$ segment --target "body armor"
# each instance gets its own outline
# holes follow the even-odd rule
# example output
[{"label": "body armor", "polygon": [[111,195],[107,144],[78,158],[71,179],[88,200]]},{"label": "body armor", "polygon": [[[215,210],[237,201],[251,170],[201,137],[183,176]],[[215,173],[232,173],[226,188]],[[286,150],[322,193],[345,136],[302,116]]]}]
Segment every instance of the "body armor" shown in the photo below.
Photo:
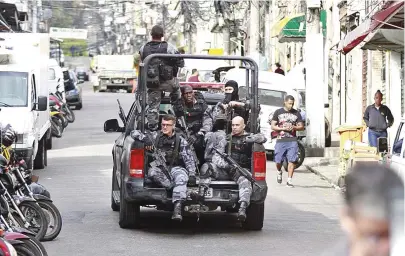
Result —
[{"label": "body armor", "polygon": [[[252,144],[253,143],[248,143],[245,138],[251,134],[245,134],[241,136],[232,136],[232,140],[230,142],[230,135],[228,138],[228,143],[230,143],[231,143],[231,152],[230,154],[233,159],[240,164],[241,167],[250,169],[251,167]],[[229,144],[228,145],[226,149],[227,151],[229,148]]]},{"label": "body armor", "polygon": [[[157,58],[152,59],[147,68],[147,75],[146,79],[148,88],[156,88],[160,86],[160,82],[167,81],[173,79],[174,75],[174,68],[167,63],[167,60],[164,60]],[[168,46],[167,42],[152,42],[147,43],[144,47],[141,56],[142,61],[148,56],[152,54],[166,54],[167,52]]]},{"label": "body armor", "polygon": [[198,132],[201,129],[202,125],[203,117],[204,113],[207,108],[207,106],[204,100],[198,99],[196,103],[193,106],[189,107],[185,104],[185,117],[188,128],[190,132],[194,134]]},{"label": "body armor", "polygon": [[[177,133],[175,134],[171,137],[169,137],[160,132],[159,132],[156,138],[156,142],[155,144],[157,148],[161,150],[164,155],[166,160],[166,164],[169,166],[173,166],[171,167],[178,166],[180,162],[179,159],[179,150],[180,138],[178,134]],[[177,150],[176,148],[177,145]]]}]

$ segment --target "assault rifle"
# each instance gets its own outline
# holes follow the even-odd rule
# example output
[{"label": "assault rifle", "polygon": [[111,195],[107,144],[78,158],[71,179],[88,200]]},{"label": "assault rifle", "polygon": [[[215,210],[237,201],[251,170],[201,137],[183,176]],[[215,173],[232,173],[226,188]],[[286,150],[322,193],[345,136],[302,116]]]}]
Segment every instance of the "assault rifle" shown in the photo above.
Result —
[{"label": "assault rifle", "polygon": [[232,168],[234,168],[243,176],[249,180],[252,184],[258,186],[256,187],[262,188],[253,177],[251,173],[245,169],[240,166],[236,161],[227,154],[219,151],[214,147],[213,148],[219,155],[222,158],[230,164]]},{"label": "assault rifle", "polygon": [[[188,130],[188,129],[184,116],[180,117],[182,118],[179,118],[181,126],[185,127],[184,128],[187,139],[187,141],[190,137],[191,136],[189,131]],[[192,154],[193,152],[193,156],[196,162],[196,165],[198,171],[199,160],[196,155],[194,148],[194,147],[191,143],[189,144]]]},{"label": "assault rifle", "polygon": [[173,180],[172,176],[171,176],[169,167],[167,166],[165,157],[161,150],[156,147],[153,141],[154,141],[152,137],[151,137],[149,133],[146,133],[146,135],[149,139],[151,142],[153,146],[152,156],[154,160],[150,163],[150,166],[153,167],[157,167],[163,171],[163,172],[170,181],[172,182]]}]

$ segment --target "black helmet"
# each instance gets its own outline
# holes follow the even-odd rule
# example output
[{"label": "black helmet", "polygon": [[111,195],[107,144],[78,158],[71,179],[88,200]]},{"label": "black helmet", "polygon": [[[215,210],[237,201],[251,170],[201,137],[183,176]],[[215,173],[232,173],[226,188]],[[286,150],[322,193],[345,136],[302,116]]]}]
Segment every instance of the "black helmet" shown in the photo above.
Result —
[{"label": "black helmet", "polygon": [[16,132],[14,130],[11,126],[8,127],[2,131],[2,144],[7,147],[11,146],[15,141],[16,143],[17,136]]}]

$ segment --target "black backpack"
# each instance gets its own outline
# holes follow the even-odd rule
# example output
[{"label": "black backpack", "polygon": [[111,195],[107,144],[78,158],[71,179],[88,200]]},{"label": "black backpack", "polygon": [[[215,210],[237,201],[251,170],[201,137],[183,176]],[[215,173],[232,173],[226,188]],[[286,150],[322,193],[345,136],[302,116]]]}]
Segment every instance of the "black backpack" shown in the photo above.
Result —
[{"label": "black backpack", "polygon": [[[161,82],[172,80],[174,77],[173,73],[174,73],[173,67],[167,64],[167,62],[163,60],[155,58],[150,63],[148,67],[146,80],[147,88],[158,88]],[[151,42],[149,42],[143,47],[142,57],[142,61],[148,56],[155,53],[166,54],[167,53],[168,43],[166,42],[161,42],[156,49],[156,47],[152,47]]]}]

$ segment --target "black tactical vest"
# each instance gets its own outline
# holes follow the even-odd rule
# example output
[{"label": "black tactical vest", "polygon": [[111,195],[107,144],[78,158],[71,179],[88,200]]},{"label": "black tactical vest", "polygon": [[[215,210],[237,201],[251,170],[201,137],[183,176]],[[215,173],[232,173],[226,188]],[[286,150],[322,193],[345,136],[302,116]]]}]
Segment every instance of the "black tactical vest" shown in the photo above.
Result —
[{"label": "black tactical vest", "polygon": [[197,101],[193,106],[189,107],[185,104],[185,117],[187,125],[188,128],[190,132],[195,133],[196,133],[201,129],[202,125],[203,114],[207,108],[205,101],[201,99],[197,99]]},{"label": "black tactical vest", "polygon": [[[167,61],[162,60],[157,58],[150,61],[147,70],[147,75],[146,79],[148,88],[158,88],[161,81],[167,81],[173,79],[173,66],[168,65]],[[143,48],[143,51],[141,55],[142,62],[148,56],[152,54],[167,54],[168,44],[167,42],[152,42],[148,42]]]},{"label": "black tactical vest", "polygon": [[155,144],[157,148],[161,150],[164,155],[165,155],[166,163],[169,167],[171,165],[172,167],[177,166],[178,166],[180,162],[179,159],[179,151],[180,137],[177,133],[173,136],[172,137],[168,137],[161,132],[159,131],[157,135]]},{"label": "black tactical vest", "polygon": [[231,143],[231,152],[230,156],[237,162],[238,162],[241,167],[250,169],[251,167],[252,144],[253,143],[250,143],[246,142],[246,137],[250,135],[251,134],[245,134],[241,136],[232,136],[232,140],[230,142],[230,136],[228,136],[228,144],[226,149],[228,152],[229,148],[229,143]]}]

